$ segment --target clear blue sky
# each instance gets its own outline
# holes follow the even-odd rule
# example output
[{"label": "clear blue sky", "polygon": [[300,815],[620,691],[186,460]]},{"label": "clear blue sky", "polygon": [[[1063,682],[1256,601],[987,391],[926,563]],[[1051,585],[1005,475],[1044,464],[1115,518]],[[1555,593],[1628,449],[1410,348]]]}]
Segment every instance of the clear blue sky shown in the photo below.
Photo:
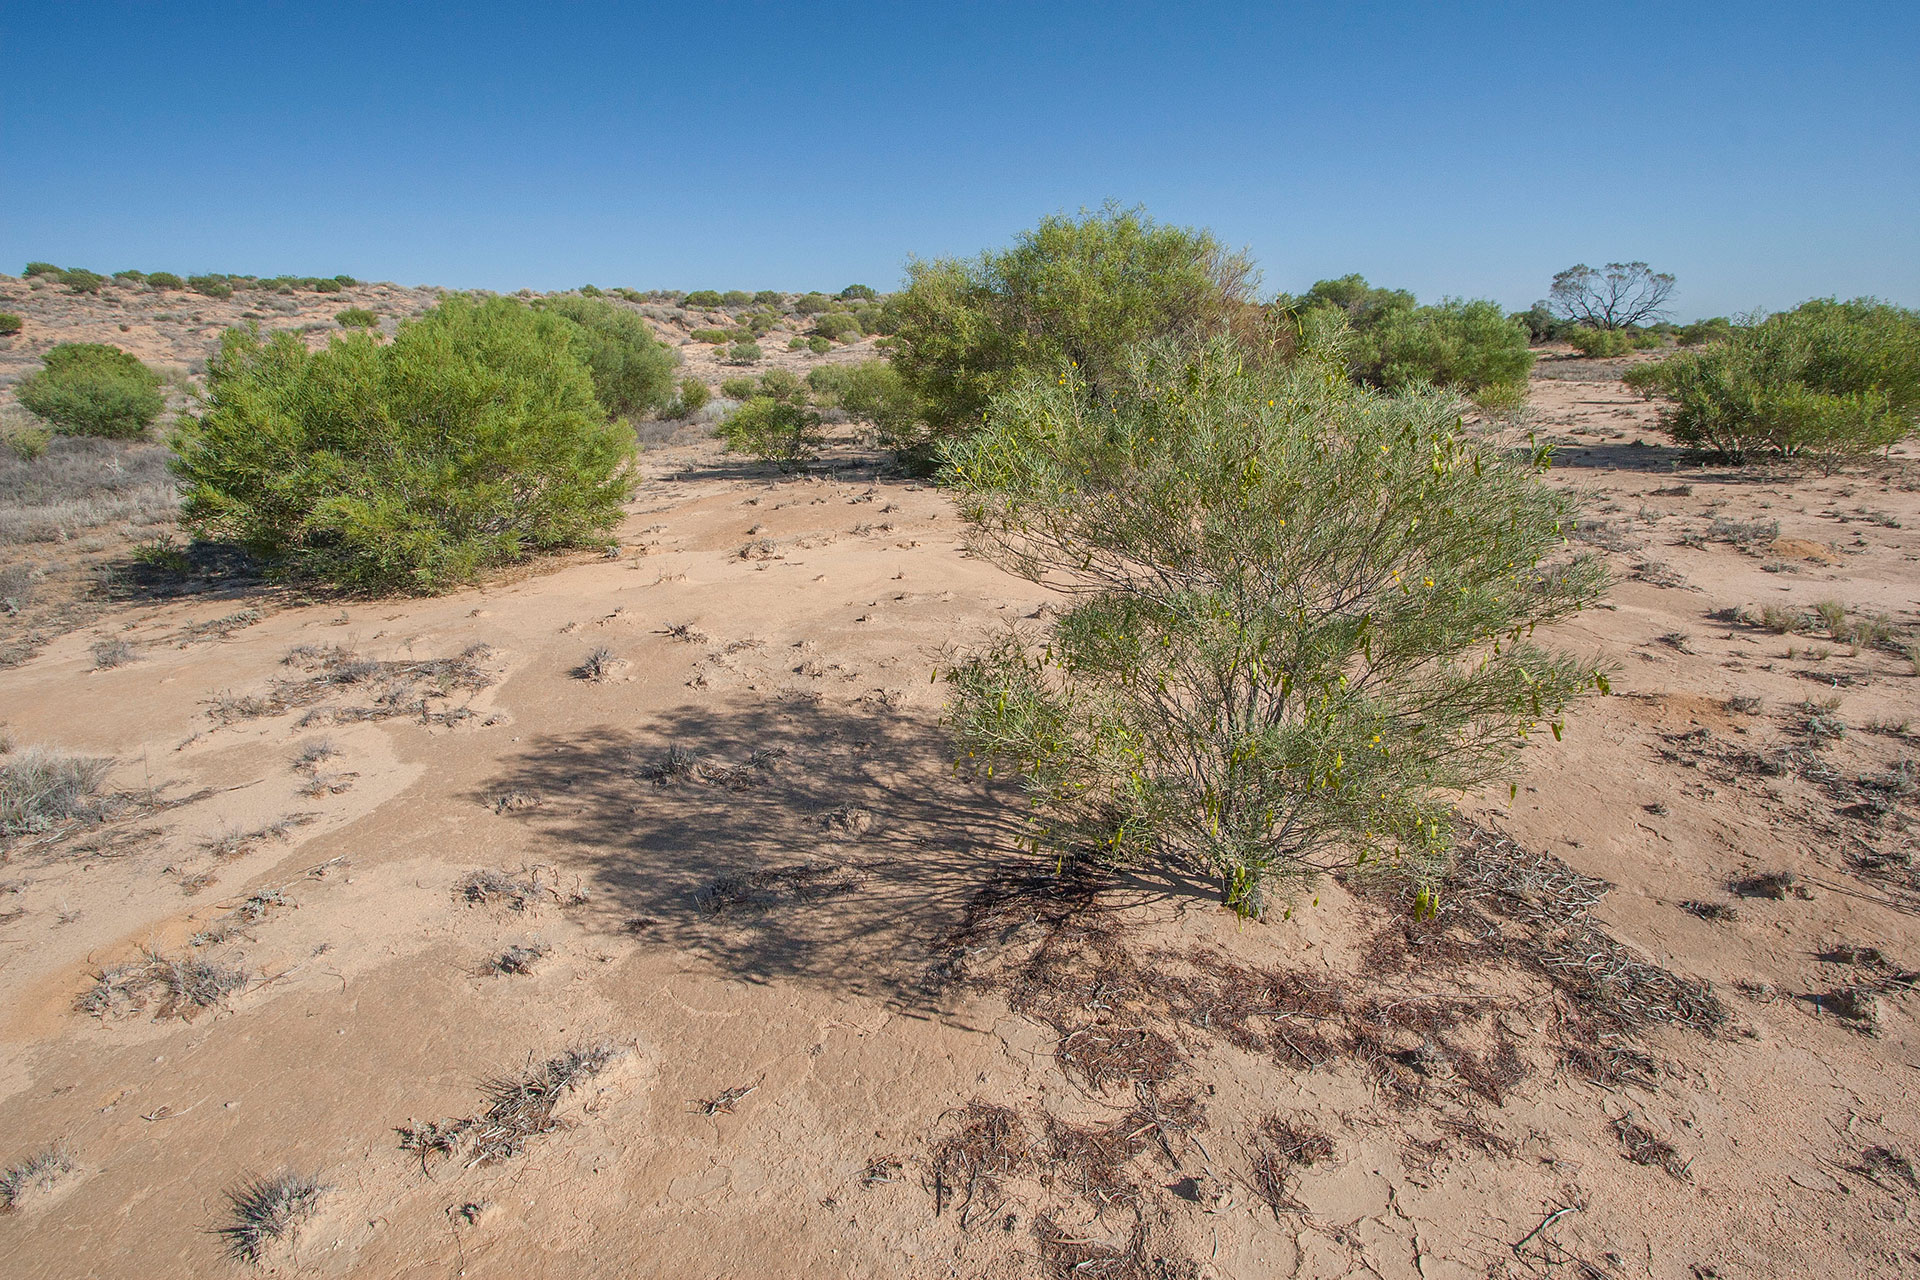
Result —
[{"label": "clear blue sky", "polygon": [[1000,245],[1042,215],[1117,199],[1252,249],[1270,292],[1357,269],[1378,283],[1526,306],[1564,265],[1641,258],[1678,275],[1682,318],[1861,292],[1920,305],[1920,3],[1680,3],[888,4],[297,3],[82,3],[0,0],[0,269],[17,272],[28,258],[89,267],[320,274],[487,288],[896,286],[905,260]]}]

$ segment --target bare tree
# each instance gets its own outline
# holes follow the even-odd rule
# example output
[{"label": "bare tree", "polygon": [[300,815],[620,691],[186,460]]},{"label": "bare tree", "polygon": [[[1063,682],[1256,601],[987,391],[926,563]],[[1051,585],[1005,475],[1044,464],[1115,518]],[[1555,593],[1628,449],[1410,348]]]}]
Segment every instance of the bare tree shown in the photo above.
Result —
[{"label": "bare tree", "polygon": [[1596,328],[1616,330],[1666,318],[1665,304],[1675,289],[1674,275],[1654,272],[1646,262],[1609,263],[1599,271],[1581,263],[1555,275],[1550,293],[1553,311],[1567,319]]}]

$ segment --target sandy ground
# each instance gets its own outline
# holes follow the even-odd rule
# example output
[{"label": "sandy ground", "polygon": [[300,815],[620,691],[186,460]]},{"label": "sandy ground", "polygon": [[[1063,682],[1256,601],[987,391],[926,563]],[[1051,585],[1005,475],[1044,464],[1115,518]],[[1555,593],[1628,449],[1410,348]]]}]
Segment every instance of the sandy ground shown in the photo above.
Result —
[{"label": "sandy ground", "polygon": [[[943,651],[1042,614],[1043,593],[967,556],[950,502],[843,444],[820,474],[782,479],[695,445],[652,451],[615,558],[582,558],[435,600],[306,603],[267,592],[118,604],[0,676],[0,715],[15,742],[110,757],[128,808],[106,825],[15,840],[0,878],[0,1165],[61,1144],[74,1167],[0,1217],[0,1275],[142,1277],[227,1275],[228,1194],[252,1174],[308,1173],[327,1188],[297,1230],[264,1246],[261,1268],[335,1276],[1883,1276],[1920,1275],[1916,1026],[1915,799],[1897,786],[1920,681],[1897,653],[1749,626],[1723,610],[1838,602],[1920,624],[1920,468],[1911,453],[1842,474],[1702,468],[1658,443],[1649,412],[1593,361],[1550,360],[1539,370],[1528,428],[1562,445],[1553,481],[1589,495],[1585,528],[1619,579],[1607,603],[1560,630],[1559,642],[1615,665],[1614,692],[1529,749],[1517,791],[1464,798],[1468,819],[1604,889],[1589,923],[1643,964],[1711,987],[1716,1030],[1652,1023],[1605,1035],[1623,1070],[1577,1070],[1578,991],[1517,943],[1510,911],[1413,927],[1402,903],[1326,881],[1283,921],[1239,924],[1202,887],[1143,874],[1093,888],[1077,912],[1021,899],[1013,792],[956,777],[940,729]],[[480,1160],[473,1129],[409,1150],[404,1131],[480,1116],[561,1054],[594,1045],[613,1054],[560,1093],[549,1128]],[[244,986],[199,1008],[82,1006],[102,974],[150,952],[244,969]],[[137,660],[95,671],[92,645],[122,638]],[[490,895],[468,877],[491,870],[518,887]],[[1774,899],[1752,877],[1788,871]],[[604,679],[577,672],[604,645]]]}]

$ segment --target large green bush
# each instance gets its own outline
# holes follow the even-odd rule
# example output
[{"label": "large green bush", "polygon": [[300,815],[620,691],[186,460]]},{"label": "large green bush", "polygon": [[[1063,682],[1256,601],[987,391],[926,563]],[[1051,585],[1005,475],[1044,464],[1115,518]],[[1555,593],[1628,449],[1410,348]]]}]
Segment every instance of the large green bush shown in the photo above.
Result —
[{"label": "large green bush", "polygon": [[886,441],[912,462],[931,457],[933,440],[975,429],[990,398],[1032,369],[1074,368],[1097,397],[1122,382],[1126,349],[1140,340],[1160,336],[1198,337],[1226,332],[1249,307],[1253,270],[1244,256],[1226,251],[1207,231],[1158,224],[1142,212],[1109,206],[1096,213],[1048,217],[1009,247],[970,258],[910,262],[908,287],[887,303],[896,327],[893,359],[906,386],[921,402],[917,424]]},{"label": "large green bush", "polygon": [[1633,334],[1624,329],[1612,329],[1580,325],[1573,328],[1567,335],[1568,342],[1584,356],[1592,358],[1610,358],[1625,355],[1634,348]]},{"label": "large green bush", "polygon": [[918,403],[892,364],[886,360],[876,359],[853,364],[819,365],[807,374],[807,384],[821,402],[874,422],[883,436],[905,430],[911,423]]},{"label": "large green bush", "polygon": [[380,316],[369,308],[351,307],[335,313],[335,322],[346,328],[376,328],[380,322]]},{"label": "large green bush", "polygon": [[632,485],[633,433],[606,419],[586,364],[582,328],[560,315],[501,298],[479,303],[455,296],[402,328],[388,345],[362,333],[335,337],[324,350],[310,351],[297,335],[282,333],[264,342],[251,331],[230,330],[209,369],[207,410],[176,431],[177,470],[187,485],[183,521],[201,537],[241,543],[294,572],[358,589],[434,591],[534,552],[595,543],[617,522]]},{"label": "large green bush", "polygon": [[1533,358],[1527,330],[1508,317],[1498,303],[1449,299],[1436,306],[1391,309],[1368,332],[1356,338],[1357,370],[1366,381],[1391,391],[1418,383],[1455,389],[1487,408],[1511,408],[1525,401]]},{"label": "large green bush", "polygon": [[1920,313],[1871,299],[1845,301],[1815,300],[1753,324],[1730,327],[1725,339],[1629,371],[1625,380],[1645,395],[1663,400],[1662,424],[1679,442],[1737,458],[1753,453],[1810,454],[1832,458],[1884,449],[1914,431],[1920,412]]},{"label": "large green bush", "polygon": [[19,315],[12,313],[0,313],[0,337],[15,334],[21,331],[24,326],[24,321]]},{"label": "large green bush", "polygon": [[88,269],[76,267],[64,270],[57,277],[60,283],[66,286],[71,294],[98,294],[107,277]]},{"label": "large green bush", "polygon": [[676,354],[656,340],[646,321],[637,313],[600,298],[561,296],[542,299],[537,305],[567,320],[579,328],[574,347],[585,357],[598,400],[609,415],[639,419],[667,408],[674,402]]},{"label": "large green bush", "polygon": [[105,344],[60,344],[48,351],[42,368],[21,381],[16,392],[21,405],[46,420],[61,434],[133,439],[143,435],[164,407],[161,377],[130,354]]},{"label": "large green bush", "polygon": [[156,291],[173,290],[181,290],[186,286],[183,279],[175,273],[164,271],[150,273],[146,279],[147,286]]},{"label": "large green bush", "polygon": [[1539,481],[1544,451],[1526,462],[1460,437],[1451,398],[1426,392],[1390,396],[1355,384],[1312,334],[1297,362],[1258,361],[1226,339],[1190,354],[1164,344],[1138,355],[1127,378],[1097,389],[1070,367],[1017,379],[991,401],[982,431],[946,443],[947,473],[982,554],[1026,579],[1070,590],[1072,603],[1041,635],[1009,636],[954,664],[950,716],[964,761],[992,776],[1015,775],[1025,791],[1034,844],[1069,855],[1171,863],[1213,878],[1236,911],[1261,915],[1275,880],[1382,856],[1427,871],[1451,843],[1447,820],[1456,796],[1504,773],[1520,740],[1557,717],[1584,690],[1605,681],[1589,664],[1530,642],[1535,625],[1567,616],[1601,595],[1605,570],[1564,550],[1570,500]]},{"label": "large green bush", "polygon": [[683,300],[685,306],[697,308],[715,308],[721,306],[721,294],[713,290],[696,290],[686,294]]},{"label": "large green bush", "polygon": [[820,415],[800,404],[756,396],[745,403],[716,428],[715,434],[724,440],[728,451],[748,453],[786,469],[798,469],[817,454],[820,444]]},{"label": "large green bush", "polygon": [[205,296],[221,299],[230,297],[233,292],[233,286],[229,278],[223,275],[213,274],[189,276],[185,282],[186,287]]}]

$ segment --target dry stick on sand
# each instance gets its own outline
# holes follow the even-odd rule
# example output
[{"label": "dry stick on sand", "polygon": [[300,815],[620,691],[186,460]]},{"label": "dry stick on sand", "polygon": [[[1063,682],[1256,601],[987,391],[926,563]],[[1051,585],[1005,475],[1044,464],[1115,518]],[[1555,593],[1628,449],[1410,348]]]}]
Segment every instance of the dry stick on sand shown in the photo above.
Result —
[{"label": "dry stick on sand", "polygon": [[695,1110],[707,1116],[733,1113],[735,1105],[758,1088],[760,1080],[751,1085],[730,1088],[709,1099],[693,1100]]}]

